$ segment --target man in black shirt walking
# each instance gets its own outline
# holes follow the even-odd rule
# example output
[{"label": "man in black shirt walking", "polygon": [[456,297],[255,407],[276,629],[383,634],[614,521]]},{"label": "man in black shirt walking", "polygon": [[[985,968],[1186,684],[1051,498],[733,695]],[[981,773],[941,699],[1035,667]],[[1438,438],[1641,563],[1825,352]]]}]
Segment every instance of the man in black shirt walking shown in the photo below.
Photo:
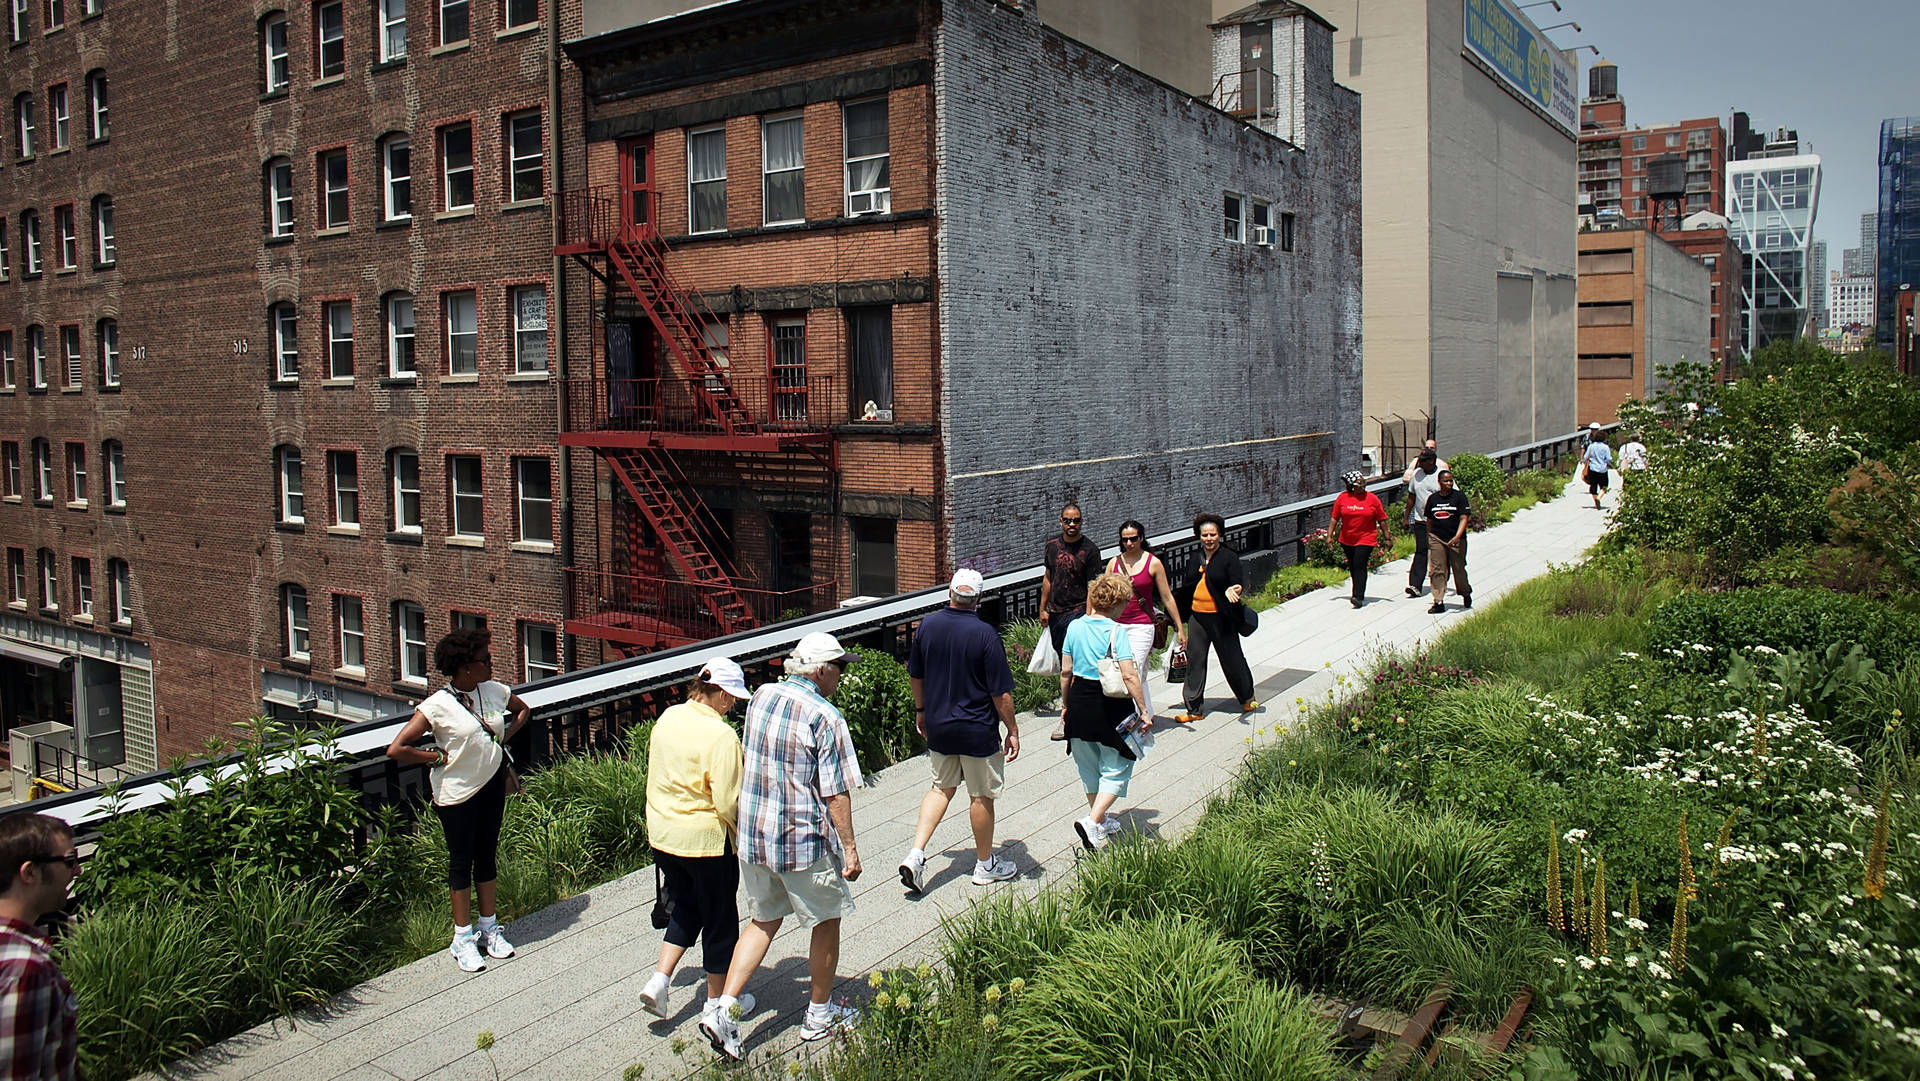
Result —
[{"label": "man in black shirt walking", "polygon": [[[1056,654],[1061,652],[1067,628],[1072,621],[1085,613],[1088,584],[1102,572],[1099,546],[1083,535],[1084,516],[1077,504],[1069,502],[1062,510],[1060,517],[1061,533],[1045,542],[1043,561],[1045,572],[1041,585],[1040,622],[1049,634]],[[1051,738],[1057,741],[1066,739],[1064,719],[1053,731]]]},{"label": "man in black shirt walking", "polygon": [[1428,496],[1424,508],[1430,548],[1429,575],[1433,599],[1429,612],[1436,614],[1445,611],[1444,596],[1450,571],[1464,608],[1472,608],[1471,587],[1467,576],[1466,555],[1470,506],[1466,494],[1455,486],[1452,473],[1443,469],[1436,476],[1438,490]]}]

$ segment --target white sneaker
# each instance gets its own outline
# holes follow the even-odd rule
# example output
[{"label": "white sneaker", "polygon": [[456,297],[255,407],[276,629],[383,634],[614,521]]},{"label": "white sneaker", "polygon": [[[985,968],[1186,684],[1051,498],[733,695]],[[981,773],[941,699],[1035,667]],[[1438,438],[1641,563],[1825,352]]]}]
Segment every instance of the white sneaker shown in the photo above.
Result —
[{"label": "white sneaker", "polygon": [[859,1011],[851,1007],[828,1003],[821,1006],[809,1006],[801,1030],[801,1039],[805,1041],[816,1041],[853,1026],[858,1021]]},{"label": "white sneaker", "polygon": [[1017,876],[1018,870],[1015,862],[1001,854],[996,854],[988,861],[984,863],[977,861],[972,878],[973,885],[983,886],[1012,879]]},{"label": "white sneaker", "polygon": [[1103,827],[1105,833],[1110,837],[1114,836],[1120,833],[1125,823],[1117,817],[1110,816],[1105,821]]},{"label": "white sneaker", "polygon": [[449,951],[462,971],[469,973],[483,971],[486,967],[486,961],[481,952],[478,935],[471,931],[464,934],[455,933]]},{"label": "white sneaker", "polygon": [[481,931],[477,933],[488,956],[495,959],[505,959],[514,956],[515,948],[504,936],[501,926],[497,924],[489,931]]},{"label": "white sneaker", "polygon": [[717,1009],[703,1012],[699,1022],[700,1030],[718,1055],[724,1059],[735,1062],[741,1061],[745,1058],[740,1026],[722,1011]]},{"label": "white sneaker", "polygon": [[1098,822],[1089,815],[1075,821],[1074,826],[1084,845],[1090,850],[1097,850],[1105,847],[1109,838],[1108,831]]},{"label": "white sneaker", "polygon": [[924,892],[926,879],[925,867],[926,861],[924,854],[916,856],[911,854],[900,863],[899,870],[900,878],[908,892],[917,894]]},{"label": "white sneaker", "polygon": [[[734,1010],[730,1012],[730,1019],[736,1021],[744,1019],[752,1013],[756,1004],[756,1000],[752,992],[744,992],[737,997]],[[703,1016],[707,1013],[717,1012],[719,1008],[717,999],[710,996],[705,1001],[703,1008]]]},{"label": "white sneaker", "polygon": [[656,1016],[664,1018],[669,1016],[670,978],[668,974],[656,971],[641,992],[640,999],[644,1008]]}]

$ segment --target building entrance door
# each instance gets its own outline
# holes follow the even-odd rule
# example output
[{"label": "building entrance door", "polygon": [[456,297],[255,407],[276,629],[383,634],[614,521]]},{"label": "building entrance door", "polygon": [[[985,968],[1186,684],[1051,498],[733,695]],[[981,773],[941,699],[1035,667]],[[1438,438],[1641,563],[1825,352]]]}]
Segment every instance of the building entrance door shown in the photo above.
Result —
[{"label": "building entrance door", "polygon": [[625,141],[620,144],[622,204],[622,229],[636,231],[654,228],[654,162],[652,141],[650,137]]}]

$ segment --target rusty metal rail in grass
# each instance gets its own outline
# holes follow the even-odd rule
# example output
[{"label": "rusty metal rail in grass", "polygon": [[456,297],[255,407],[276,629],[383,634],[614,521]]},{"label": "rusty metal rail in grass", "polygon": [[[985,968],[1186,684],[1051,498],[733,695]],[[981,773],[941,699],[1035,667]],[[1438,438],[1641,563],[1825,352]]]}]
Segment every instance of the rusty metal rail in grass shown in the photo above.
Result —
[{"label": "rusty metal rail in grass", "polygon": [[1475,1044],[1488,1055],[1502,1055],[1514,1045],[1534,998],[1532,989],[1520,989],[1498,1026],[1491,1031],[1475,1030],[1447,1013],[1456,992],[1450,983],[1441,980],[1430,988],[1418,1009],[1408,1014],[1323,995],[1309,996],[1312,1007],[1332,1024],[1334,1037],[1356,1061],[1374,1050],[1384,1052],[1367,1076],[1374,1081],[1396,1081],[1420,1063],[1432,1067],[1444,1056],[1464,1057],[1464,1052],[1450,1045],[1462,1042]]}]

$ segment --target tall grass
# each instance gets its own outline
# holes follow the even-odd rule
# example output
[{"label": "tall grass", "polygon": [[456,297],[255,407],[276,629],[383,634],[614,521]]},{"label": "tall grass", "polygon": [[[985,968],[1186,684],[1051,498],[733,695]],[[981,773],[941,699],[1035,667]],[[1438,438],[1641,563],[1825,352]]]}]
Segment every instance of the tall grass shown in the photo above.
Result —
[{"label": "tall grass", "polygon": [[1434,643],[1428,655],[1432,663],[1468,668],[1483,677],[1500,677],[1523,681],[1546,692],[1575,689],[1587,669],[1619,656],[1623,652],[1645,649],[1645,619],[1658,604],[1679,591],[1671,582],[1650,582],[1634,570],[1598,561],[1575,567],[1559,568],[1517,587],[1497,603],[1452,627]]},{"label": "tall grass", "polygon": [[977,991],[1018,978],[1029,979],[1047,962],[1057,957],[1074,938],[1076,929],[1071,909],[1063,890],[1047,889],[1029,899],[1003,890],[943,920],[941,953],[943,964],[958,986]]},{"label": "tall grass", "polygon": [[235,1011],[229,972],[234,959],[218,934],[211,911],[196,905],[140,902],[81,920],[63,941],[59,960],[78,998],[79,1071],[86,1079],[123,1077],[190,1052],[229,1031],[225,1024]]}]

